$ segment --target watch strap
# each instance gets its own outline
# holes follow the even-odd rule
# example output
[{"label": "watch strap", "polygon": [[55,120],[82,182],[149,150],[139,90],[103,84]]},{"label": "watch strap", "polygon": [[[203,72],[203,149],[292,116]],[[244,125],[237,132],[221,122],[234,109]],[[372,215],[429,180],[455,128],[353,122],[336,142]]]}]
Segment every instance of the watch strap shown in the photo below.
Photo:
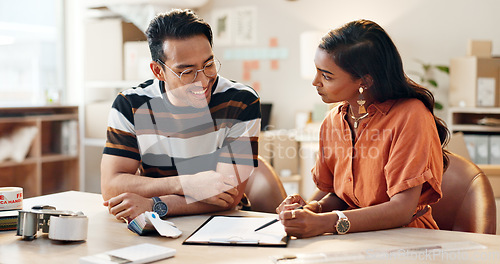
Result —
[{"label": "watch strap", "polygon": [[160,198],[158,197],[152,197],[152,198],[154,202],[154,203],[161,202],[162,202]]},{"label": "watch strap", "polygon": [[334,212],[338,215],[339,219],[347,219],[347,218],[343,212],[341,211],[332,211]]},{"label": "watch strap", "polygon": [[[343,212],[339,211],[332,211],[338,215],[338,219],[334,226],[334,234],[338,234],[341,235],[345,234],[349,231],[350,227],[350,223],[348,219]],[[340,227],[341,228],[345,228],[345,226],[343,225],[347,224],[347,229],[345,230],[339,230],[339,226],[339,224],[342,224],[342,227]]]},{"label": "watch strap", "polygon": [[152,211],[157,213],[160,216],[158,217],[163,217],[167,214],[168,210],[168,206],[158,197],[152,197],[154,203],[153,204]]}]

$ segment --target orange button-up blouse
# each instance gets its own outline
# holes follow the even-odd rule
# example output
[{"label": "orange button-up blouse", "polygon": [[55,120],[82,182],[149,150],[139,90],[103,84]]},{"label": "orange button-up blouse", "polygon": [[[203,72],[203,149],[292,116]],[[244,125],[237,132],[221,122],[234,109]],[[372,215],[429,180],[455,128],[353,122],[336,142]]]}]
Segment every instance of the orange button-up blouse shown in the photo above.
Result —
[{"label": "orange button-up blouse", "polygon": [[[441,184],[443,169],[443,161],[441,145],[433,116],[420,100],[414,99],[399,99],[370,105],[367,110],[369,114],[367,118],[361,120],[353,144],[350,127],[345,118],[348,107],[347,102],[340,103],[330,111],[322,124],[320,132],[320,147],[316,163],[312,170],[313,179],[320,190],[327,192],[333,192],[352,208],[366,207],[387,202],[393,195],[416,186],[423,184],[422,191],[418,204],[416,212],[421,210],[426,206],[436,202],[442,197]],[[408,226],[415,227],[438,229],[430,211],[411,222]]]}]

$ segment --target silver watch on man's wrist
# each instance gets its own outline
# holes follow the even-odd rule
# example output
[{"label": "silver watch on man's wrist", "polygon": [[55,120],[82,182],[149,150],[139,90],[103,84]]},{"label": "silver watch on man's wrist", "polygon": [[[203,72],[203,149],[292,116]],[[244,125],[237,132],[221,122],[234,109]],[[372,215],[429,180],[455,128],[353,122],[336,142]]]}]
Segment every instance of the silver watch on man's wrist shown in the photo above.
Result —
[{"label": "silver watch on man's wrist", "polygon": [[154,203],[153,206],[152,210],[157,213],[160,218],[165,216],[167,214],[168,210],[168,206],[158,197],[152,197]]}]

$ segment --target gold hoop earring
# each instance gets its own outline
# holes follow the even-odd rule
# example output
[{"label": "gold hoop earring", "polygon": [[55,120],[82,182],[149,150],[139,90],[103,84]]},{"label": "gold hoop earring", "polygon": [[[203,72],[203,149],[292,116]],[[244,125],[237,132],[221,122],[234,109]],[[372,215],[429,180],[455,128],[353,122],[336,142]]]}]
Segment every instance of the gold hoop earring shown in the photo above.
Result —
[{"label": "gold hoop earring", "polygon": [[365,89],[364,87],[360,87],[358,91],[359,91],[359,97],[357,101],[358,105],[359,105],[358,110],[358,114],[365,114],[366,112],[365,106],[363,105],[367,102],[366,101],[364,98],[363,93]]}]

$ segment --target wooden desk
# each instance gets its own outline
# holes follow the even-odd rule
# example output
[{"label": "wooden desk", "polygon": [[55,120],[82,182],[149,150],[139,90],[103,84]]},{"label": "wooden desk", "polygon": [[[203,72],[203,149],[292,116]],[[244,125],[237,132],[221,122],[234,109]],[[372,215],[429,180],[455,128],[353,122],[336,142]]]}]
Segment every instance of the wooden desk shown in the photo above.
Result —
[{"label": "wooden desk", "polygon": [[[287,248],[244,247],[238,246],[194,246],[182,245],[183,240],[208,218],[208,215],[191,216],[170,218],[183,233],[181,237],[174,239],[157,236],[138,236],[127,229],[125,224],[117,220],[107,212],[107,208],[102,206],[102,199],[100,195],[88,193],[71,191],[67,192],[31,198],[24,200],[24,208],[30,208],[34,205],[45,204],[53,205],[62,210],[82,211],[89,217],[89,227],[88,238],[86,242],[69,243],[62,243],[50,240],[46,235],[40,236],[32,241],[22,241],[15,231],[6,231],[0,232],[0,263],[77,263],[80,257],[140,243],[151,243],[177,249],[176,257],[161,261],[160,263],[208,263],[271,263],[270,256],[299,253],[356,251],[378,249],[382,247],[407,247],[440,243],[464,241],[474,241],[487,246],[488,250],[472,251],[467,251],[467,255],[475,259],[466,259],[461,262],[451,258],[458,255],[448,255],[443,261],[441,256],[436,256],[432,259],[426,259],[424,263],[500,263],[500,236],[468,233],[408,228],[403,228],[381,231],[349,234],[342,236],[327,235],[308,239],[291,240]],[[366,261],[362,263],[402,263],[401,259]],[[241,215],[268,215],[259,213],[233,211],[226,214]],[[415,263],[419,261],[410,259],[403,262],[407,263]]]}]

